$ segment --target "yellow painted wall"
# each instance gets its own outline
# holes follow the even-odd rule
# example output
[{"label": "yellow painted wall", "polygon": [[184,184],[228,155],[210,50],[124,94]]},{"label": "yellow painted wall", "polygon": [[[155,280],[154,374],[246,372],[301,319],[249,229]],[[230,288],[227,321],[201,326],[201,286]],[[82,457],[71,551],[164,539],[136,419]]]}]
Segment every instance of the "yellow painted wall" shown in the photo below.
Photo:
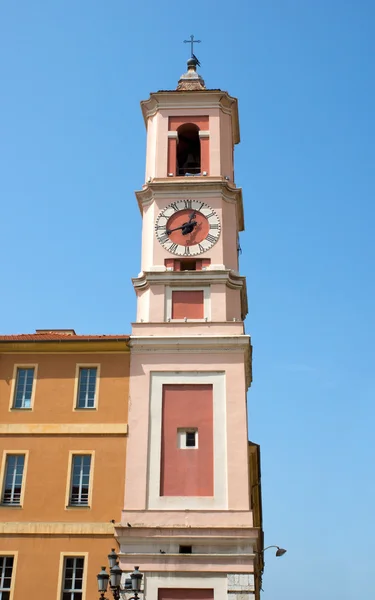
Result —
[{"label": "yellow painted wall", "polygon": [[[0,359],[0,423],[98,423],[127,422],[129,359],[129,353],[97,353],[77,354],[73,353],[39,354],[16,354],[1,354]],[[100,376],[98,396],[98,410],[73,410],[75,399],[75,381],[77,364],[100,364]],[[9,410],[11,399],[12,380],[16,363],[24,366],[37,364],[37,375],[33,410]]]},{"label": "yellow painted wall", "polygon": [[[111,520],[119,521],[123,507],[125,476],[128,406],[129,364],[130,355],[128,351],[97,352],[90,352],[90,343],[87,352],[33,352],[19,353],[0,353],[0,463],[4,464],[4,452],[25,452],[27,459],[24,475],[23,507],[0,506],[0,555],[17,552],[16,568],[13,579],[11,600],[48,598],[48,600],[60,600],[60,557],[65,553],[87,554],[85,565],[87,585],[85,599],[97,598],[96,575],[102,565],[107,563],[107,553],[116,545]],[[69,487],[69,465],[72,453],[93,452],[91,477],[92,493],[90,507],[67,508],[67,491]],[[15,364],[24,366],[38,364],[33,410],[11,410],[11,395]],[[97,410],[75,410],[75,402],[77,365],[100,365]],[[33,587],[32,582],[36,576],[39,585]]]},{"label": "yellow painted wall", "polygon": [[88,553],[85,557],[84,576],[86,587],[86,593],[82,598],[89,600],[98,598],[96,574],[100,571],[101,564],[108,565],[107,555],[115,545],[111,536],[78,537],[24,536],[12,536],[0,540],[0,555],[11,553],[18,549],[18,555],[12,581],[12,593],[11,600],[61,600],[62,558],[63,553],[79,556]]}]

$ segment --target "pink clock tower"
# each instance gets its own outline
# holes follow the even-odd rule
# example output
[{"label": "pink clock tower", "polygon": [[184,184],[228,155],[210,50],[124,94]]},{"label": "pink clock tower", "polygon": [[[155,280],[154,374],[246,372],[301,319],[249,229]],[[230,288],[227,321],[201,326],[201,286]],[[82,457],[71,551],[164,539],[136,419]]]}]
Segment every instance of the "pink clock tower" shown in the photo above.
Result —
[{"label": "pink clock tower", "polygon": [[224,91],[207,89],[197,70],[197,59],[188,60],[188,71],[180,79],[176,90],[153,93],[141,105],[147,131],[147,144],[145,184],[136,195],[142,218],[142,249],[141,272],[133,281],[137,299],[137,321],[132,325],[129,418],[125,496],[121,525],[116,528],[122,570],[131,571],[136,564],[144,574],[145,597],[149,600],[211,599],[252,600],[258,597],[258,573],[262,566],[257,554],[262,546],[260,491],[259,447],[248,441],[246,393],[251,381],[251,338],[243,332],[247,310],[246,280],[238,272],[238,235],[244,228],[242,193],[234,181],[233,146],[240,141],[237,100]]}]

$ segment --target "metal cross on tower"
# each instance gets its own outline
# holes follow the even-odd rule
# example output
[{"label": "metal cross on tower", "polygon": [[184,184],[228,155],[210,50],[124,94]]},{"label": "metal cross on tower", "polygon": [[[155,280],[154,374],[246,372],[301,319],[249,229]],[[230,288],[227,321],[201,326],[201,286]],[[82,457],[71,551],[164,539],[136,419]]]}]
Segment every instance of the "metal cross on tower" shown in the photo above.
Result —
[{"label": "metal cross on tower", "polygon": [[194,58],[194,46],[193,48],[194,43],[201,43],[201,40],[198,40],[194,39],[194,35],[191,35],[190,38],[190,40],[184,40],[184,43],[190,43],[191,45],[191,57]]}]

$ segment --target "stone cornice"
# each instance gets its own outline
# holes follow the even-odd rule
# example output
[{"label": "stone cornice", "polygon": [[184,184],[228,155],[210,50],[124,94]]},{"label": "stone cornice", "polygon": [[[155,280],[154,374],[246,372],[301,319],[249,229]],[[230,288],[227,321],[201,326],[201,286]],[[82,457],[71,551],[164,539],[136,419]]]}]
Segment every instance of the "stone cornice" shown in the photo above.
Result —
[{"label": "stone cornice", "polygon": [[128,340],[120,340],[74,341],[67,340],[63,342],[59,341],[14,341],[0,342],[0,353],[20,353],[24,354],[31,353],[81,353],[120,353],[129,353]]},{"label": "stone cornice", "polygon": [[162,91],[151,93],[149,99],[141,102],[141,107],[146,127],[148,118],[154,116],[159,110],[178,109],[191,109],[192,107],[200,109],[219,108],[223,113],[231,115],[233,134],[233,143],[236,144],[240,142],[239,118],[238,113],[238,103],[237,99],[231,96],[227,92],[220,90],[201,90],[197,91]]},{"label": "stone cornice", "polygon": [[149,541],[153,540],[158,541],[173,538],[192,540],[197,540],[206,539],[208,544],[212,541],[216,544],[221,543],[225,544],[229,541],[234,540],[237,542],[242,539],[245,543],[249,543],[249,541],[258,539],[259,535],[259,528],[242,525],[241,527],[221,526],[213,527],[212,525],[208,526],[194,527],[189,526],[185,527],[177,525],[173,527],[147,526],[140,526],[132,527],[130,532],[127,526],[120,524],[115,524],[115,532],[118,537],[125,536],[128,543],[134,540],[140,541],[142,540]]},{"label": "stone cornice", "polygon": [[137,278],[133,278],[132,281],[135,289],[146,289],[152,284],[180,286],[188,285],[197,286],[216,284],[223,284],[232,289],[242,289],[246,281],[245,277],[238,274],[231,270],[217,271],[208,269],[199,271],[162,271],[164,272],[154,271],[142,272]]},{"label": "stone cornice", "polygon": [[244,362],[247,388],[250,387],[252,379],[252,349],[250,335],[227,335],[171,336],[146,336],[130,336],[130,342],[131,352],[143,354],[155,353],[159,354],[166,353],[191,353],[198,354],[203,353],[218,354],[238,352],[245,352],[245,358]]},{"label": "stone cornice", "polygon": [[135,193],[141,214],[143,214],[143,208],[149,205],[158,197],[174,200],[194,195],[195,199],[207,199],[214,196],[221,195],[226,202],[236,204],[237,208],[238,230],[244,231],[244,217],[242,193],[242,189],[227,181],[222,177],[174,177],[172,178],[156,178],[144,185],[142,190],[136,191]]},{"label": "stone cornice", "polygon": [[49,535],[90,536],[95,536],[99,535],[106,536],[113,536],[114,532],[114,527],[113,523],[93,522],[24,522],[0,522],[0,535],[10,536],[11,535],[33,535],[37,536],[44,535]]},{"label": "stone cornice", "polygon": [[132,278],[132,282],[135,290],[146,290],[153,284],[175,286],[182,286],[186,285],[193,286],[197,286],[217,284],[224,284],[231,289],[239,290],[241,294],[241,305],[243,317],[247,316],[248,308],[246,278],[231,270],[213,270],[208,269],[200,271],[153,271],[143,272],[136,278]]},{"label": "stone cornice", "polygon": [[0,435],[19,436],[110,436],[125,436],[128,432],[128,425],[124,423],[53,423],[0,423]]}]

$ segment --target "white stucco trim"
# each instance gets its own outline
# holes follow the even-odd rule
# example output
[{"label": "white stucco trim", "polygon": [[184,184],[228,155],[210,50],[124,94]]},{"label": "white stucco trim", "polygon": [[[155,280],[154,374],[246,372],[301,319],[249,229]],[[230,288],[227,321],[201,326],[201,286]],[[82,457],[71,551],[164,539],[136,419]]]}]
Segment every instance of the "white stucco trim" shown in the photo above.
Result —
[{"label": "white stucco trim", "polygon": [[206,138],[210,136],[210,134],[209,130],[201,130],[197,133],[199,134],[199,138]]},{"label": "white stucco trim", "polygon": [[176,131],[168,131],[168,138],[172,138],[173,140],[173,138],[178,139],[178,132]]},{"label": "white stucco trim", "polygon": [[[203,291],[204,304],[203,308],[204,318],[202,319],[189,319],[189,321],[211,321],[211,299],[210,286],[201,286],[196,286],[183,287],[177,286],[165,286],[165,320],[172,320],[172,291]],[[173,319],[173,323],[174,322],[184,321],[177,319]]]},{"label": "white stucco trim", "polygon": [[[227,509],[228,505],[227,462],[226,421],[226,401],[225,372],[184,371],[186,372],[150,372],[150,412],[148,471],[148,509],[155,510],[216,509]],[[214,497],[182,497],[160,496],[161,433],[162,419],[162,406],[163,384],[213,384],[213,420],[214,442]]]},{"label": "white stucco trim", "polygon": [[158,600],[158,590],[163,588],[188,589],[213,589],[213,595],[215,600],[227,600],[227,577],[225,573],[214,576],[205,576],[203,572],[198,576],[188,576],[184,574],[179,575],[174,572],[166,572],[161,574],[157,573],[147,573],[145,576],[145,597],[148,600]]}]

